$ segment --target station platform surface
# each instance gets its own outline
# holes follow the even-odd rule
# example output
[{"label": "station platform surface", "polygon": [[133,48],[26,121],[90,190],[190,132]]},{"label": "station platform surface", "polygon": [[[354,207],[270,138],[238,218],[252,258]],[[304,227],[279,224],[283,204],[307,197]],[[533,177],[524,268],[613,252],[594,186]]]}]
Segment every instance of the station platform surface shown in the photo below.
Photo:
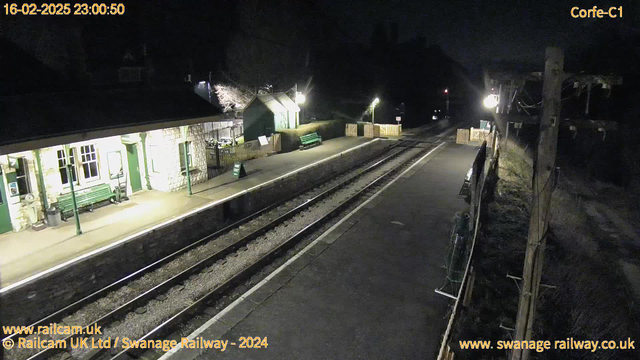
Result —
[{"label": "station platform surface", "polygon": [[224,199],[237,193],[285,175],[296,170],[361,145],[373,140],[361,137],[343,137],[324,141],[321,145],[302,151],[297,151],[260,158],[243,162],[248,176],[238,180],[230,171],[192,187],[193,196],[188,196],[186,189],[169,193],[157,191],[141,191],[131,195],[129,201],[97,208],[92,212],[84,212],[80,214],[80,221],[83,234],[76,235],[75,221],[73,217],[59,226],[47,228],[40,231],[27,230],[19,232],[11,232],[0,235],[0,284],[2,291],[17,285],[30,277],[64,264],[81,256],[87,256],[95,251],[159,224],[167,222],[181,215],[206,204]]},{"label": "station platform surface", "polygon": [[[203,359],[218,358],[241,359],[435,359],[447,321],[448,305],[453,301],[433,291],[443,284],[446,274],[443,266],[447,250],[450,229],[455,212],[469,207],[458,195],[466,174],[477,153],[476,147],[449,143],[440,146],[386,189],[347,216],[295,256],[190,335],[190,339],[229,340],[226,351],[177,348],[165,354],[161,359]],[[267,349],[239,349],[242,336],[267,338]]]}]

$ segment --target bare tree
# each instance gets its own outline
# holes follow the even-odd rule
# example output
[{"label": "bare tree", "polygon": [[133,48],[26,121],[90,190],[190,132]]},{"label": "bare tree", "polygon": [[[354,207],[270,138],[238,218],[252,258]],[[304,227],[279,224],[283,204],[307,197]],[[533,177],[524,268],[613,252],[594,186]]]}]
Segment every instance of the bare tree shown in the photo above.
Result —
[{"label": "bare tree", "polygon": [[223,112],[236,111],[243,109],[251,100],[254,94],[250,90],[236,87],[230,85],[218,84],[214,86],[215,92],[218,98],[219,102],[223,107]]}]

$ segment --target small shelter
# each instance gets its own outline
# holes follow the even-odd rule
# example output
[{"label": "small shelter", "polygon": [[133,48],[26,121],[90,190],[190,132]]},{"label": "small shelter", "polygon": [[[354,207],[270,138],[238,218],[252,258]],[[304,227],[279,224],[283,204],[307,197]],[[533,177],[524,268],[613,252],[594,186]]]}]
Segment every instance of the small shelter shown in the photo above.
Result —
[{"label": "small shelter", "polygon": [[285,129],[295,129],[299,124],[299,113],[300,109],[291,99],[286,93],[258,94],[245,108],[243,112],[243,119],[244,137],[245,141],[254,140],[263,135],[268,136],[275,132]]}]

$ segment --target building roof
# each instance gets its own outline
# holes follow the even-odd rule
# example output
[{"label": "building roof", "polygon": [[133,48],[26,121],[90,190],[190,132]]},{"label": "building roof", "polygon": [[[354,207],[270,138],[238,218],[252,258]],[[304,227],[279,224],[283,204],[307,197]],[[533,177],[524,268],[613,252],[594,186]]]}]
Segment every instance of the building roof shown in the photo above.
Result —
[{"label": "building roof", "polygon": [[274,113],[285,112],[289,111],[292,112],[299,112],[300,108],[292,101],[286,93],[273,93],[269,94],[265,94],[257,95],[247,106],[247,107],[257,99],[265,105],[270,111]]},{"label": "building roof", "polygon": [[[0,97],[0,118],[3,124],[0,134],[0,152],[4,153],[9,145],[36,141],[77,134],[87,138],[89,133],[110,129],[129,129],[134,126],[143,126],[147,129],[171,127],[171,124],[179,125],[180,120],[203,118],[211,119],[221,113],[220,109],[213,106],[193,92],[190,86],[176,88],[139,88],[112,90],[38,94],[4,97]],[[108,131],[115,134],[119,131]]]}]

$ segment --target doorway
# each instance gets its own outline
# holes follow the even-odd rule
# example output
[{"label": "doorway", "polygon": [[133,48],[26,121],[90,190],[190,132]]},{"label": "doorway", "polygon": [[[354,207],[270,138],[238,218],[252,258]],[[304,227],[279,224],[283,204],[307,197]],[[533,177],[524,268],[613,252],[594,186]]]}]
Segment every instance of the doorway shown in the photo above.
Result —
[{"label": "doorway", "polygon": [[142,185],[139,167],[138,153],[136,144],[128,144],[126,145],[128,164],[129,176],[131,184],[132,189],[132,193],[142,190]]}]

